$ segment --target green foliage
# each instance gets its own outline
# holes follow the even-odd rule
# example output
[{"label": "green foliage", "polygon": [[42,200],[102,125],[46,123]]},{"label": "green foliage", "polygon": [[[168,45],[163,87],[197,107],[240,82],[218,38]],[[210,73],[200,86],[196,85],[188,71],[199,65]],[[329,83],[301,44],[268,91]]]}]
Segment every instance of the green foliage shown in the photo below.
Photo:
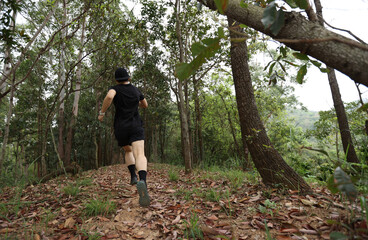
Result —
[{"label": "green foliage", "polygon": [[220,41],[223,36],[223,29],[219,27],[218,32],[219,37],[215,38],[208,38],[204,39],[200,42],[197,42],[192,45],[191,51],[194,58],[190,63],[180,63],[176,65],[175,76],[181,80],[187,79],[192,75],[210,58],[214,56],[216,52],[220,49]]},{"label": "green foliage", "polygon": [[79,186],[73,185],[74,184],[70,184],[68,185],[61,190],[67,195],[75,197],[76,196],[80,193],[81,190],[80,190]]},{"label": "green foliage", "polygon": [[347,196],[350,201],[353,201],[357,196],[357,191],[349,176],[339,167],[338,166],[335,170],[334,175],[334,182],[336,183],[338,190]]},{"label": "green foliage", "polygon": [[271,32],[276,36],[282,28],[284,25],[285,18],[283,9],[277,9],[277,5],[275,1],[273,1],[266,7],[263,13],[262,22],[265,28],[266,29],[270,29]]},{"label": "green foliage", "polygon": [[169,179],[170,181],[174,181],[175,182],[179,180],[179,176],[178,172],[175,172],[177,171],[171,169],[169,172]]},{"label": "green foliage", "polygon": [[183,221],[185,225],[184,236],[188,239],[192,238],[195,239],[203,239],[203,233],[201,229],[200,228],[200,224],[198,215],[193,211],[191,211],[188,221],[184,219]]},{"label": "green foliage", "polygon": [[85,204],[84,213],[88,216],[107,215],[111,214],[111,213],[115,212],[116,206],[115,202],[107,200],[98,199],[94,199],[87,203]]},{"label": "green foliage", "polygon": [[223,14],[224,14],[225,10],[226,11],[228,3],[228,0],[214,0],[217,8],[220,13]]}]

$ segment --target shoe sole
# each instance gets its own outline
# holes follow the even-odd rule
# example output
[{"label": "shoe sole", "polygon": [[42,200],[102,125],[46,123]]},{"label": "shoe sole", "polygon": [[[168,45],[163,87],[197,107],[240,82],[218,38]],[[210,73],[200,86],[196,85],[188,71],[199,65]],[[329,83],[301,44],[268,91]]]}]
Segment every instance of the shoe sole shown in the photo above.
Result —
[{"label": "shoe sole", "polygon": [[146,185],[144,182],[145,181],[139,181],[137,184],[137,189],[139,196],[139,203],[140,205],[145,207],[150,205],[150,197],[149,197]]},{"label": "shoe sole", "polygon": [[137,179],[135,179],[129,183],[131,184],[129,185],[133,185],[132,186],[137,184],[138,183]]}]

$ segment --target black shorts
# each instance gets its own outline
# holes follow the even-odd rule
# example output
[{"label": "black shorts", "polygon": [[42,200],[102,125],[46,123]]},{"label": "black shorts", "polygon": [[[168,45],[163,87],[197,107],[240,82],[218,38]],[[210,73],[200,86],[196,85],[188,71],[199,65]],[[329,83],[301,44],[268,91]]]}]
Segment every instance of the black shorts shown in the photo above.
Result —
[{"label": "black shorts", "polygon": [[136,127],[136,128],[116,129],[115,130],[115,136],[119,146],[122,147],[127,145],[131,145],[132,143],[133,142],[146,139],[145,138],[144,135],[144,128],[142,127]]}]

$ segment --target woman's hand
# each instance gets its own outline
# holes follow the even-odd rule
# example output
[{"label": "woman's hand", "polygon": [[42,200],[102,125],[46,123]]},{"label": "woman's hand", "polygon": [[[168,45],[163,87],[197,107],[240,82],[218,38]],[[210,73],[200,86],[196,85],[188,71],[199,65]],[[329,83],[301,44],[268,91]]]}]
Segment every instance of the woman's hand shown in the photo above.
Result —
[{"label": "woman's hand", "polygon": [[104,115],[99,115],[98,118],[99,121],[102,122],[104,118]]}]

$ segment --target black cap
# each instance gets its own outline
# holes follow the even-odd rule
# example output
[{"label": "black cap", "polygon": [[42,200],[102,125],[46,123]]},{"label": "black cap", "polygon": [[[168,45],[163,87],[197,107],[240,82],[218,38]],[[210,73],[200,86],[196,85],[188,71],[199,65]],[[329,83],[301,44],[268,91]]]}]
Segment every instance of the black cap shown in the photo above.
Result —
[{"label": "black cap", "polygon": [[118,68],[115,72],[115,80],[118,81],[126,81],[130,78],[129,74],[128,74],[126,69],[122,68]]}]

